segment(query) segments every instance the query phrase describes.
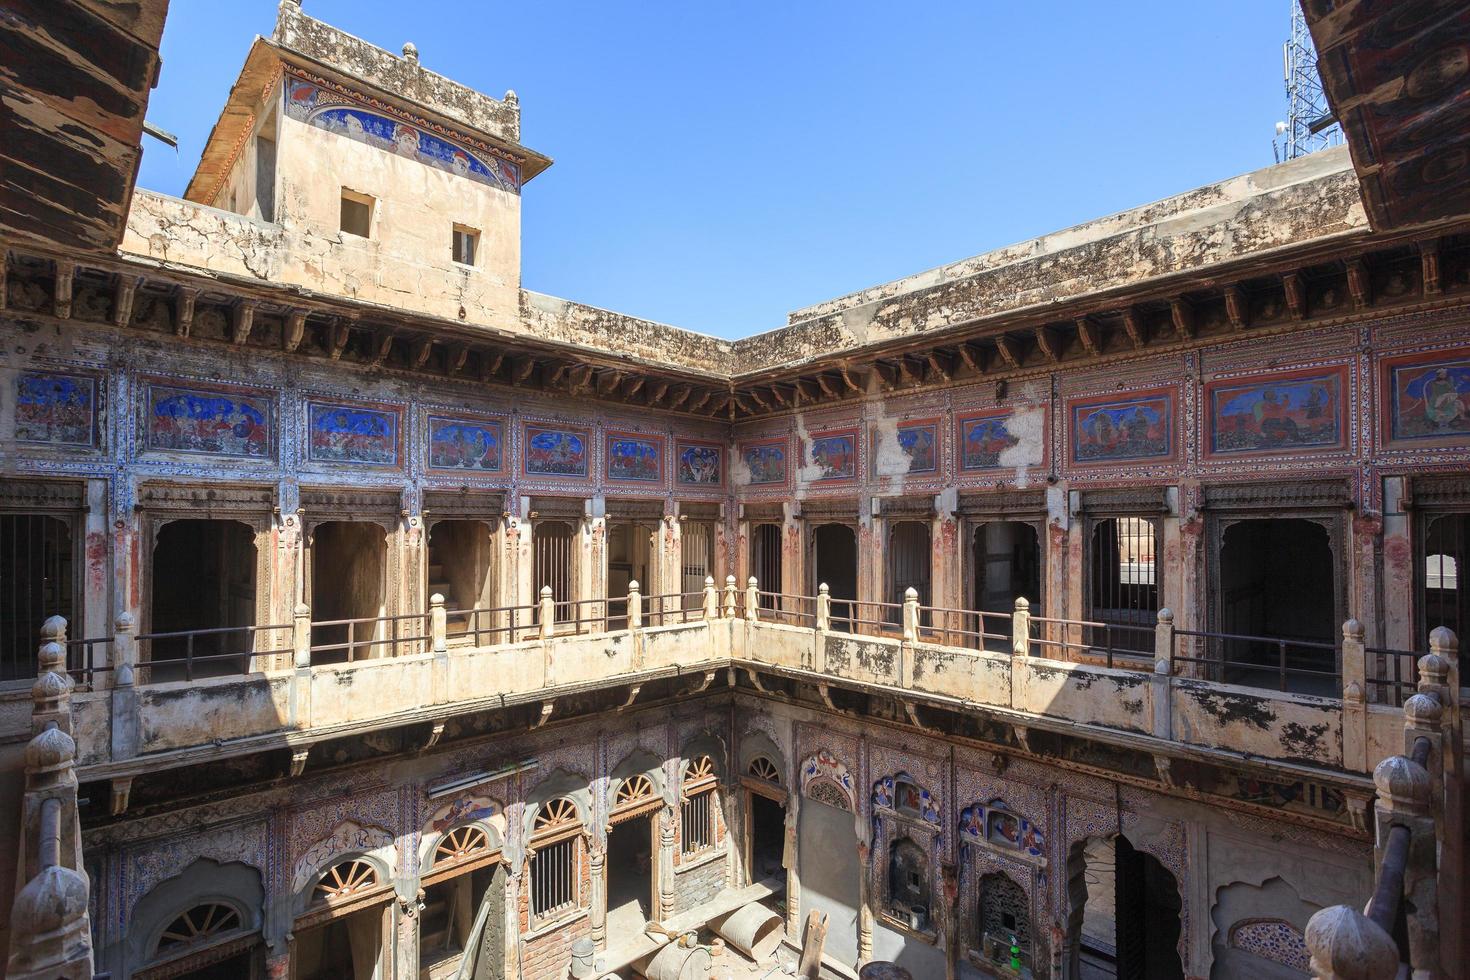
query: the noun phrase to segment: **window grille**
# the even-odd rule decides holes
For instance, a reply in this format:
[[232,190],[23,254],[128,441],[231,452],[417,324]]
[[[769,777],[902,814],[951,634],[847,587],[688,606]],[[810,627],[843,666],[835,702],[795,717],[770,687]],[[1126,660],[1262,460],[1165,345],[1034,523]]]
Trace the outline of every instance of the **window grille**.
[[1008,963],[1011,944],[1018,946],[1023,963],[1029,963],[1031,951],[1030,923],[1025,893],[1020,886],[1002,873],[989,873],[980,878],[979,916],[984,952],[991,961]]
[[1418,558],[1416,570],[1416,598],[1421,620],[1419,648],[1427,647],[1429,635],[1436,627],[1445,626],[1462,638],[1470,616],[1470,597],[1465,589],[1466,575],[1466,560],[1470,555],[1470,514],[1444,513],[1426,517],[1420,523]]
[[[889,537],[888,569],[889,579],[889,603],[903,605],[908,588],[917,590],[920,606],[929,604],[931,566],[930,545],[930,529],[927,524],[915,521],[902,521],[892,527]],[[901,609],[889,608],[885,610],[885,621],[894,624],[901,623]]]
[[646,774],[638,774],[620,782],[615,797],[614,807],[618,808],[643,802],[653,796],[653,784]]
[[164,951],[177,946],[204,944],[221,934],[241,928],[242,920],[239,911],[231,906],[220,903],[203,903],[183,912],[165,928],[157,943],[156,951]]
[[378,885],[378,875],[375,867],[367,861],[357,860],[342,861],[328,870],[316,885],[314,897],[317,902],[328,902],[352,896],[371,889]]
[[713,846],[712,809],[713,789],[707,789],[686,798],[683,803],[681,811],[682,821],[682,852],[687,855],[697,853]]
[[75,583],[73,579],[73,554],[71,528],[67,522],[59,518],[39,515],[11,514],[0,516],[0,581],[6,584],[0,592],[0,681],[35,677],[40,627],[49,616],[58,615],[67,618],[72,636],[81,636],[81,625],[73,618]]
[[570,603],[576,598],[573,588],[573,557],[574,533],[571,525],[561,521],[536,521],[533,530],[533,593],[532,602],[539,601],[541,588],[549,585],[557,605],[556,622],[570,622],[574,608]]
[[760,608],[775,609],[775,594],[782,591],[782,537],[781,526],[774,524],[761,524],[754,527],[751,546],[752,550],[751,565],[761,591],[773,594],[760,596]]
[[532,897],[533,914],[538,917],[549,917],[573,907],[577,904],[575,885],[576,838],[568,838],[537,849],[531,859]]
[[452,829],[443,835],[437,845],[434,858],[434,865],[462,860],[490,851],[488,836],[481,828],[465,826]]
[[[1089,619],[1109,625],[1152,629],[1156,624],[1161,582],[1156,557],[1158,552],[1158,522],[1144,517],[1118,517],[1099,520],[1094,524],[1091,536],[1091,578]],[[1153,650],[1153,635],[1143,629],[1125,628],[1113,632],[1111,647],[1143,651]],[[1095,629],[1088,642],[1099,647],[1109,645],[1102,629]]]
[[758,780],[780,786],[781,780],[778,768],[771,760],[764,756],[756,756],[750,763],[747,770],[748,775]]
[[714,574],[714,537],[712,525],[707,522],[685,522],[681,530],[681,592],[686,594],[686,608],[698,608],[702,603],[702,598],[691,593],[701,593],[704,588],[706,579]]

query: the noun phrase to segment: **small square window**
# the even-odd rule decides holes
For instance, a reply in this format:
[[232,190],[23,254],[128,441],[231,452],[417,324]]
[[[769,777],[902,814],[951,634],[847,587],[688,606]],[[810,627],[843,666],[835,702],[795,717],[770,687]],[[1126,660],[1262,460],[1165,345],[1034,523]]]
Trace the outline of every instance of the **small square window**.
[[366,238],[370,237],[370,233],[373,205],[373,198],[343,189],[341,198],[340,227],[342,232]]
[[474,265],[478,249],[479,231],[455,224],[452,233],[452,257],[455,262],[467,265]]

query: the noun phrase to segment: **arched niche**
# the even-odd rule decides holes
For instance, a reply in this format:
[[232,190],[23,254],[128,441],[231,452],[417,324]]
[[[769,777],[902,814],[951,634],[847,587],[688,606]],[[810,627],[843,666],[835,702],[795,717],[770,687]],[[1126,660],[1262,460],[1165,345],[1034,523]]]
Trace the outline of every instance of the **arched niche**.
[[[264,888],[261,872],[257,868],[238,862],[221,863],[207,858],[198,858],[176,875],[158,884],[137,902],[129,918],[124,940],[124,953],[129,969],[125,976],[148,964],[171,960],[222,942],[260,932],[263,920]],[[223,906],[236,914],[238,925],[192,943],[167,942],[160,946],[165,933],[182,915],[209,904]]]

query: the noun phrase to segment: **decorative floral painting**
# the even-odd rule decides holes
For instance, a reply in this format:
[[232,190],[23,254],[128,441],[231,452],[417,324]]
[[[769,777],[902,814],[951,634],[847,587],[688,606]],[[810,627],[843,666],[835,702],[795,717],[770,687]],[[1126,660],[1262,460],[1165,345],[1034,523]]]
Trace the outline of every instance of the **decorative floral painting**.
[[254,459],[268,458],[273,455],[274,436],[273,395],[263,391],[225,386],[207,389],[186,388],[168,384],[148,384],[146,390],[145,446],[150,450],[211,454]]
[[417,120],[418,125],[390,116],[391,109],[385,105],[370,105],[370,98],[296,76],[288,76],[284,88],[286,113],[291,118],[315,127],[480,183],[515,192],[520,188],[520,171],[516,163],[497,156],[487,148],[475,150],[465,143],[452,141],[429,131],[434,126],[426,120]]
[[344,404],[308,402],[308,458],[312,461],[355,465],[397,467],[399,462],[400,411]]
[[741,447],[741,459],[749,472],[749,485],[768,485],[785,483],[787,478],[787,451],[786,444],[783,440],[746,444]]
[[1071,404],[1072,462],[1078,464],[1104,464],[1134,461],[1165,460],[1172,458],[1174,451],[1173,395],[1169,390],[1159,390],[1131,396],[1081,401]]
[[503,466],[505,449],[503,423],[497,420],[433,415],[428,416],[429,468],[482,473],[501,473]]
[[523,468],[526,476],[585,477],[589,474],[590,430],[567,427],[556,427],[527,423],[524,427],[524,453]]
[[1011,413],[1008,409],[995,412],[963,416],[957,420],[959,443],[959,468],[964,471],[986,470],[1002,468],[1001,454],[1019,444],[1019,438],[1011,433],[1008,423]]
[[680,486],[718,488],[723,486],[723,448],[719,444],[680,440],[676,441],[676,481]]
[[1286,450],[1336,449],[1345,447],[1345,408],[1346,368],[1314,373],[1304,372],[1248,380],[1214,382],[1206,385],[1208,452],[1214,456]]
[[936,473],[939,467],[939,448],[940,438],[938,421],[933,419],[900,423],[896,429],[896,437],[899,448],[908,460],[907,475],[929,474]]
[[1464,441],[1470,438],[1470,349],[1455,350],[1385,359],[1383,363],[1383,387],[1388,401],[1384,414],[1384,441],[1414,444],[1433,444],[1437,441]]
[[811,464],[818,470],[815,480],[820,482],[853,480],[857,477],[858,455],[858,434],[856,429],[813,434],[807,452]]
[[71,375],[51,372],[25,371],[17,376],[14,438],[18,441],[53,445],[91,448],[97,444],[98,380],[90,375]]
[[1045,847],[1044,836],[1029,820],[1009,810],[1004,801],[996,799],[987,804],[975,803],[961,810],[959,822],[961,842],[986,842],[997,846],[1017,849],[1033,857],[1043,856]]
[[612,432],[606,435],[606,467],[608,480],[613,481],[657,484],[662,482],[663,438],[637,434]]

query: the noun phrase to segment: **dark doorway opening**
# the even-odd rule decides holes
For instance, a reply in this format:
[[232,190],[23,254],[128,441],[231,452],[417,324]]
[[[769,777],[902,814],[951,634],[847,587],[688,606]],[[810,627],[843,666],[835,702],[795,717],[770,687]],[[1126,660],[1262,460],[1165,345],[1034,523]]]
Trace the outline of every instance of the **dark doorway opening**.
[[[1041,615],[1040,588],[1040,552],[1036,528],[1029,523],[1013,521],[998,521],[982,524],[975,528],[973,543],[973,608],[986,613],[1012,614],[1017,597],[1027,598],[1033,614]],[[987,639],[984,648],[998,652],[1006,652],[1011,648],[1008,639]],[[987,621],[983,632],[989,634],[1006,634],[1002,619],[993,625]]]
[[[240,952],[229,957],[177,973],[170,968],[167,975],[178,980],[255,980],[264,974],[261,961],[260,946],[252,949]],[[138,977],[151,977],[150,971],[144,970],[134,974]],[[208,957],[207,951],[201,956]]]
[[[453,976],[466,952],[474,948],[480,954],[474,963],[477,967],[482,959],[487,966],[496,960],[495,955],[485,956],[483,938],[486,930],[504,923],[504,877],[497,863],[441,880],[425,888],[423,912],[419,916],[420,939],[419,948],[421,977]],[[499,959],[503,964],[503,947]],[[483,909],[488,904],[494,908]]]
[[[627,597],[631,582],[638,581],[643,596],[658,596],[657,585],[653,580],[652,543],[657,525],[621,520],[607,522],[607,597],[612,598]],[[627,623],[626,614],[611,618],[609,625],[612,629],[624,629]],[[668,600],[668,609],[680,608],[680,603],[676,600]],[[626,608],[624,603],[613,603],[612,608],[620,612]],[[699,585],[701,603],[704,583],[701,578]],[[556,600],[561,601],[563,597],[558,595]]]
[[384,912],[380,905],[331,919],[320,925],[297,931],[294,945],[292,976],[304,980],[365,980],[374,976],[381,960]]
[[1219,562],[1218,621],[1220,632],[1259,639],[1227,639],[1220,644],[1225,667],[1222,680],[1255,686],[1280,687],[1296,691],[1329,695],[1341,689],[1336,680],[1336,617],[1334,560],[1327,530],[1321,524],[1303,519],[1252,519],[1230,524],[1222,535]]
[[146,641],[139,658],[151,663],[146,680],[158,682],[245,672],[254,641],[247,627],[255,624],[257,555],[253,529],[241,521],[188,519],[168,522],[157,531],[152,559],[149,633],[166,634],[200,630],[228,630],[189,636],[164,636]]
[[1462,571],[1470,554],[1470,514],[1456,513],[1426,515],[1419,523],[1420,531],[1416,580],[1419,600],[1416,605],[1421,610],[1416,649],[1427,650],[1430,632],[1439,627],[1445,627],[1455,632],[1457,637],[1463,637],[1470,624],[1470,591],[1462,580]]
[[571,620],[574,607],[569,603],[577,598],[574,592],[573,556],[576,543],[572,526],[568,522],[549,520],[537,520],[533,527],[533,567],[532,596],[523,601],[526,605],[538,602],[542,588],[550,586],[553,599],[557,603],[555,621],[559,623]]
[[1175,877],[1152,855],[1136,850],[1125,836],[1119,835],[1115,841],[1116,867],[1116,893],[1117,977],[1121,980],[1183,980],[1184,975],[1177,948],[1180,935],[1180,913],[1182,904]]
[[1093,647],[1148,652],[1154,650],[1156,622],[1161,590],[1160,569],[1155,559],[1158,552],[1159,525],[1155,520],[1139,517],[1119,517],[1096,520],[1091,534],[1089,619],[1106,625],[1089,629],[1089,642]]
[[0,516],[0,631],[0,681],[34,678],[37,670],[36,661],[41,626],[47,618],[57,614],[66,618],[72,638],[81,638],[83,626],[74,619],[77,585],[73,576],[73,544],[70,526],[60,518],[39,515],[11,514]]
[[[916,590],[920,606],[929,605],[932,563],[930,552],[930,525],[917,521],[902,521],[891,526],[888,539],[888,602],[897,606],[903,605],[909,588]],[[896,625],[902,622],[901,609],[889,607],[885,609],[884,621]]]
[[[385,531],[380,525],[366,522],[330,521],[316,526],[311,535],[311,592],[308,602],[313,623],[349,620],[369,620],[388,615],[385,574]],[[384,623],[360,623],[313,627],[312,665],[337,663],[386,654],[385,647],[373,641],[386,639]]]
[[616,824],[608,835],[607,852],[607,919],[609,935],[618,935],[622,929],[641,933],[644,924],[653,917],[653,825],[650,813]]
[[833,629],[853,631],[854,603],[857,597],[857,566],[858,560],[856,536],[853,527],[840,524],[824,524],[817,528],[814,535],[815,567],[816,585],[828,584],[831,597],[831,625]]
[[427,547],[427,595],[442,594],[446,605],[448,632],[453,635],[469,632],[472,628],[485,629],[490,628],[489,614],[470,611],[494,607],[491,580],[491,560],[493,545],[490,524],[476,520],[441,520],[431,525]]
[[760,596],[760,606],[764,609],[776,609],[775,594],[782,593],[782,535],[781,526],[776,524],[760,524],[753,527],[751,543],[751,573],[757,580],[759,591],[772,594]]
[[751,881],[759,881],[769,878],[777,878],[784,887],[783,862],[785,843],[785,807],[776,801],[752,792],[749,797],[751,808]]

